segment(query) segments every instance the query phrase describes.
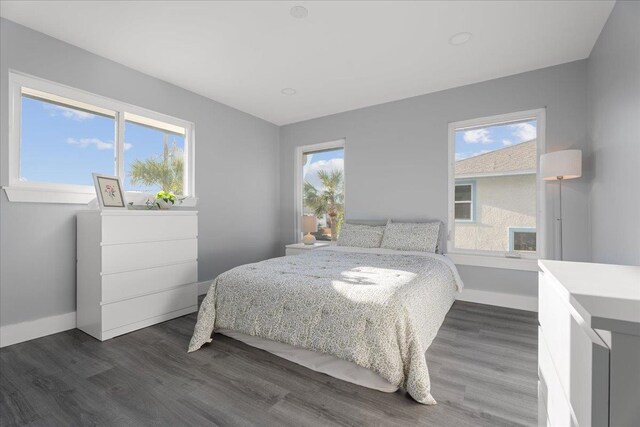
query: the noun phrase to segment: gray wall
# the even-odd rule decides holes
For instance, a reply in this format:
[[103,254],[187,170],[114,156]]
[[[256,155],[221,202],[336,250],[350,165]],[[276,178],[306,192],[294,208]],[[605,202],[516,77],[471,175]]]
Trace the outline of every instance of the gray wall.
[[[6,160],[8,143],[7,76],[9,68],[194,122],[196,127],[196,191],[199,198],[199,280],[207,280],[230,267],[274,256],[277,250],[279,219],[278,127],[262,120],[133,70],[55,39],[3,19],[0,23],[0,102],[1,107],[0,157]],[[75,311],[75,212],[84,207],[80,205],[10,203],[2,190],[0,199],[0,326]],[[8,185],[6,162],[2,160],[1,185]]]
[[[281,243],[289,243],[295,240],[294,221],[294,159],[296,146],[346,138],[345,165],[346,187],[346,217],[354,219],[364,219],[434,217],[447,220],[447,182],[448,122],[546,107],[547,128],[546,139],[548,151],[570,148],[584,149],[588,156],[586,128],[586,60],[544,69],[315,119],[280,127],[281,203]],[[589,187],[587,180],[571,180],[563,188],[563,213],[567,220],[564,226],[564,259],[582,261],[590,260],[587,216]],[[500,291],[511,288],[514,293],[536,295],[535,273],[509,272],[468,267],[462,273],[467,288]],[[547,184],[547,224],[553,224],[557,185]],[[554,230],[551,226],[547,235],[551,258],[554,252]]]
[[[618,1],[589,59],[285,126],[279,129],[274,125],[3,19],[0,23],[0,157],[6,160],[8,139],[7,71],[13,69],[195,122],[197,137],[196,181],[200,215],[200,280],[206,280],[233,266],[283,253],[283,244],[295,241],[293,175],[295,146],[346,138],[347,217],[361,219],[447,217],[447,122],[543,107],[547,108],[547,151],[578,147],[584,151],[584,178],[564,183],[565,260],[640,264],[639,198],[640,142],[637,127],[640,114],[640,40],[637,23],[640,19],[640,3]],[[3,191],[0,195],[0,326],[75,311],[75,212],[81,205],[9,203]],[[468,288],[535,296],[535,273],[463,266],[459,269]],[[547,184],[547,220],[550,225],[557,210],[557,185]],[[549,227],[547,234],[550,258],[554,256],[554,227]],[[9,183],[4,160],[0,164],[0,183]]]
[[640,154],[640,3],[618,1],[596,43],[587,64],[588,76],[589,136],[591,140],[593,168],[590,199],[592,258],[593,262],[640,265]]

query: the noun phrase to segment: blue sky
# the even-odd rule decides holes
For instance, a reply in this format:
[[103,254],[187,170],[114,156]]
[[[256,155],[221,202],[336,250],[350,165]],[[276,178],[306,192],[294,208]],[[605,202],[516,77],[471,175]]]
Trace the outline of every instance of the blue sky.
[[457,131],[455,135],[456,160],[461,160],[527,141],[536,138],[536,120],[520,122],[480,128]]
[[321,185],[320,181],[317,177],[317,173],[320,169],[329,172],[336,169],[344,170],[344,149],[340,148],[335,150],[321,152],[307,155],[307,161],[303,168],[303,174],[304,180],[309,182],[319,190],[321,190]]
[[34,99],[23,97],[20,158],[20,175],[22,180],[33,182],[47,182],[84,185],[93,185],[92,172],[114,175],[114,151],[113,144],[115,132],[115,122],[113,118],[105,117],[66,108]]
[[[22,180],[33,182],[47,182],[82,185],[93,185],[92,172],[115,175],[115,119],[61,106],[43,101],[22,97],[21,154],[20,175]],[[147,188],[131,185],[128,178],[129,165],[133,159],[161,155],[163,151],[163,132],[133,123],[127,122],[125,128],[125,171],[127,175],[123,181],[126,190],[137,190],[155,192],[160,188]],[[184,137],[170,134],[170,145],[174,140],[180,149],[184,149]]]

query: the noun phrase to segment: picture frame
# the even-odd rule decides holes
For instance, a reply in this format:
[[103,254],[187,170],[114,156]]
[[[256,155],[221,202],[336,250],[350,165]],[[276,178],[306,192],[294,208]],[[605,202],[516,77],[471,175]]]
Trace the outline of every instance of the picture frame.
[[127,209],[127,205],[121,180],[119,177],[96,173],[92,173],[97,198],[100,209]]

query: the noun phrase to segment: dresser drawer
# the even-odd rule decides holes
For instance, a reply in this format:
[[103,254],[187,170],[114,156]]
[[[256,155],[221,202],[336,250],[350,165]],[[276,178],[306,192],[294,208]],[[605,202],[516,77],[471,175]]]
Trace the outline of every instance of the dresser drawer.
[[104,245],[102,248],[102,271],[103,275],[166,265],[187,261],[195,261],[197,258],[197,239],[193,239],[139,243],[112,245]]
[[539,327],[538,340],[538,364],[539,386],[539,406],[543,409],[539,412],[546,412],[546,419],[539,419],[539,426],[559,426],[568,427],[579,426],[572,409],[556,371],[544,334],[543,330]]
[[194,284],[162,292],[103,305],[102,308],[102,330],[105,331],[166,314],[193,306],[197,306],[197,286]]
[[197,261],[191,261],[189,262],[146,269],[104,275],[102,278],[102,302],[106,303],[165,290],[182,285],[197,282]]
[[[566,300],[567,296],[562,294],[558,285],[551,279],[540,273],[539,282],[539,311],[540,337],[544,339],[550,362],[554,368],[559,384],[573,411],[577,424],[582,426],[599,425],[606,425],[608,418],[608,400],[609,386],[607,377],[602,375],[609,372],[609,350],[592,329],[583,326],[585,322]],[[550,413],[552,408],[548,407]]]
[[547,280],[543,273],[539,273],[539,323],[549,347],[550,355],[557,370],[561,384],[565,390],[569,391],[571,388],[571,362],[570,341],[572,334],[577,335],[578,340],[586,338],[581,337],[580,327],[573,318],[561,296],[554,288],[554,284]]
[[152,216],[146,215],[116,216],[104,216],[102,220],[102,243],[118,243],[141,242],[158,240],[160,233],[163,240],[195,238],[198,232],[196,215],[181,215],[165,214],[160,211],[159,215]]

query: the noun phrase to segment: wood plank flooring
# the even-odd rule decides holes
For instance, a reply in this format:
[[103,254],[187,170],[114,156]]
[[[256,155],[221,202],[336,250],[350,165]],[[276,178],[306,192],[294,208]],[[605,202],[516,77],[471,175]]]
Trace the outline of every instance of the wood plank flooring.
[[427,354],[432,383],[432,394],[439,403],[435,407],[418,404],[403,392],[388,394],[356,386],[313,371],[221,335],[216,335],[212,344],[194,353],[185,353],[197,315],[192,314],[101,343],[77,329],[0,349],[0,425],[61,426],[89,425],[144,426],[218,425],[223,426],[401,426],[420,425],[443,426],[494,426],[535,425],[537,420],[537,322],[535,313],[456,301]]

